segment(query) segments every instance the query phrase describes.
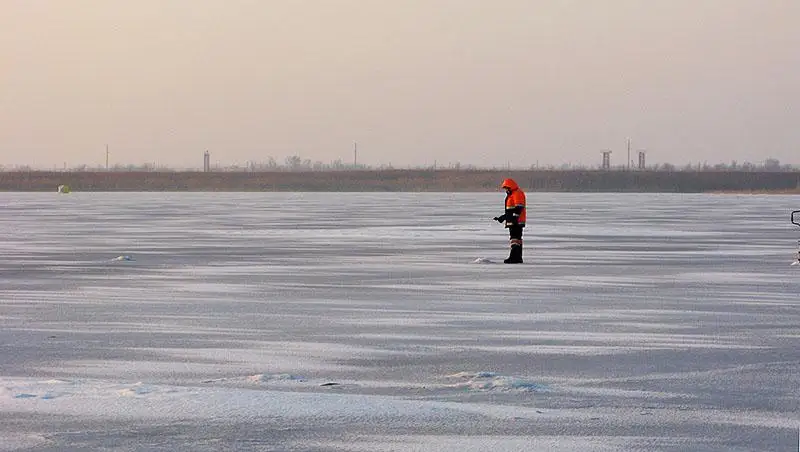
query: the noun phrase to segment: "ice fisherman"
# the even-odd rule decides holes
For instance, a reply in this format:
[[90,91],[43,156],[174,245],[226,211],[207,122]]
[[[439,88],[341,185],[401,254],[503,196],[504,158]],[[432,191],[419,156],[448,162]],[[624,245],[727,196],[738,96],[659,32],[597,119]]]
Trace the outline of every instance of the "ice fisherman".
[[505,227],[509,229],[510,253],[508,258],[504,260],[504,263],[509,264],[523,263],[522,255],[523,247],[522,233],[525,226],[526,216],[526,197],[524,192],[513,179],[508,178],[503,181],[501,187],[506,191],[505,206],[505,213],[493,219],[499,222],[505,223]]

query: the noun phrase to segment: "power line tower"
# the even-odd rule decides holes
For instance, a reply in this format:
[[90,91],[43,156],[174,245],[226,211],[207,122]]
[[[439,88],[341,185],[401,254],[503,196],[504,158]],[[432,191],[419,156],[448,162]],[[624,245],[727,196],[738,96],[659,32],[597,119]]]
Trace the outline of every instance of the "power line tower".
[[601,168],[605,170],[611,169],[610,168],[610,156],[612,152],[611,150],[603,150],[602,152],[601,150],[602,156],[602,164]]

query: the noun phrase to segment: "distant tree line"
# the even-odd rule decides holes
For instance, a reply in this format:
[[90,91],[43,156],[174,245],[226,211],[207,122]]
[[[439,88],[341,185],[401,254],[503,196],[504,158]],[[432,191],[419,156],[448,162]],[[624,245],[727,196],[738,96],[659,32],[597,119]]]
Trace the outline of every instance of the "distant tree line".
[[[274,157],[268,157],[266,161],[251,161],[244,164],[212,165],[212,171],[217,172],[314,172],[337,171],[384,171],[400,169],[418,171],[512,171],[528,170],[535,171],[589,171],[601,169],[599,165],[590,166],[567,163],[559,165],[531,165],[527,167],[509,166],[480,167],[473,165],[465,165],[458,162],[442,165],[438,164],[411,166],[404,168],[396,168],[390,164],[374,165],[346,163],[339,159],[329,163],[303,158],[298,155],[287,156],[281,164]],[[714,163],[702,162],[677,165],[670,163],[658,163],[639,168],[622,165],[614,165],[606,171],[697,172],[795,172],[800,169],[790,164],[782,164],[778,159],[769,158],[760,163],[744,162],[740,163],[734,160],[729,163]],[[92,166],[85,164],[70,167],[54,168],[54,172],[193,172],[202,171],[197,168],[175,168],[154,163],[132,164],[117,163],[108,167],[96,165]],[[0,172],[22,172],[41,171],[28,165],[7,166],[0,165]]]
[[478,191],[497,191],[500,181],[507,177],[513,177],[525,190],[533,192],[666,192],[685,193],[708,192],[767,192],[800,193],[800,171],[663,171],[553,170],[441,170],[421,169],[412,170],[286,171],[218,172],[180,171],[98,172],[94,171],[74,172],[17,171],[0,173],[0,191],[55,191],[60,184],[69,185],[73,192],[106,191],[326,191],[330,192],[365,191],[409,192],[426,191],[451,192]]

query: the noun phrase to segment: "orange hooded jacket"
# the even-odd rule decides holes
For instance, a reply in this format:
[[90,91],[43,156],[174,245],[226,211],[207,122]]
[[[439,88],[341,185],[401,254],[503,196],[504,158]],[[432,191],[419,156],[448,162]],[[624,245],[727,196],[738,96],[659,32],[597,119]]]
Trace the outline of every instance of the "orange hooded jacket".
[[[516,223],[524,227],[526,220],[526,197],[524,192],[520,188],[518,184],[513,179],[509,178],[503,181],[502,188],[512,190],[506,197],[505,202],[505,206],[506,214],[510,217],[519,207],[519,216]],[[515,222],[506,220],[505,224],[506,228],[515,224]]]

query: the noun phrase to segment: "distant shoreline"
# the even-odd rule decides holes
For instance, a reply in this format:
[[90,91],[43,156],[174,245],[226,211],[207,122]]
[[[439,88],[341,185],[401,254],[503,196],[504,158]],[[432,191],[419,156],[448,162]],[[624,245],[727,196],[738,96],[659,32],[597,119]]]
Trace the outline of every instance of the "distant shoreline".
[[784,190],[742,190],[738,191],[734,190],[724,191],[709,191],[704,193],[710,194],[731,195],[787,195],[800,194],[800,189],[788,189]]
[[800,172],[688,171],[673,171],[532,170],[522,171],[473,170],[359,170],[349,171],[291,172],[287,171],[265,172],[52,172],[40,171],[0,173],[0,191],[31,192],[56,192],[58,185],[68,185],[73,192],[110,192],[141,191],[164,192],[279,192],[283,191],[302,192],[486,192],[497,191],[503,178],[512,177],[528,192],[588,192],[758,194],[800,194]]

